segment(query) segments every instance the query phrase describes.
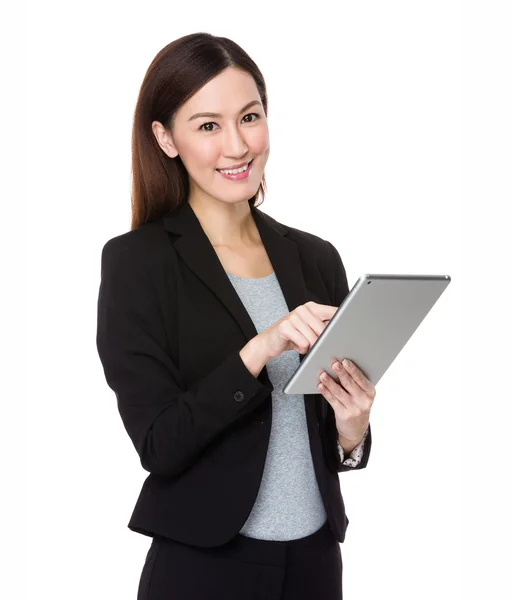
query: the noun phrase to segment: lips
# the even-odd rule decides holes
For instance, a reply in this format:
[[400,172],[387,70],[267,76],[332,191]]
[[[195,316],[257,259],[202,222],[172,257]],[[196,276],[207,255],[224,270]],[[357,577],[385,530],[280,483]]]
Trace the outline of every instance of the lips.
[[252,163],[254,159],[252,159],[247,163],[241,163],[240,165],[236,166],[232,166],[227,168],[221,169],[215,169],[218,171],[224,170],[222,171],[237,169],[242,167],[246,165],[247,164],[248,166]]

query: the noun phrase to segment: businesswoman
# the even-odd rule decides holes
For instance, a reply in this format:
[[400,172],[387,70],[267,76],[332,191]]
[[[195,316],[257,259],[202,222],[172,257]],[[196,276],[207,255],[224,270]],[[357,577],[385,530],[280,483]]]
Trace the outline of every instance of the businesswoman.
[[338,473],[366,467],[371,449],[370,412],[376,391],[355,364],[331,368],[315,394],[287,395],[281,390],[350,290],[339,251],[327,240],[276,221],[255,205],[264,195],[264,170],[269,154],[266,89],[263,76],[249,56],[233,40],[197,32],[174,41],[157,53],[144,78],[135,110],[132,143],[132,229],[107,241],[102,249],[98,311],[97,346],[107,383],[116,394],[120,415],[147,475],[127,527],[152,539],[139,581],[138,600],[333,600],[342,598],[342,560],[340,548],[348,523]]

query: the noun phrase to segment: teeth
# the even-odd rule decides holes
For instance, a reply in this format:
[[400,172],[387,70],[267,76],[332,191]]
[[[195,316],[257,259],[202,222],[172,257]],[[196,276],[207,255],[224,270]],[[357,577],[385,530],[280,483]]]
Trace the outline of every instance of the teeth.
[[248,162],[246,165],[238,169],[228,170],[218,170],[221,172],[227,174],[234,174],[241,173],[247,170],[248,166]]

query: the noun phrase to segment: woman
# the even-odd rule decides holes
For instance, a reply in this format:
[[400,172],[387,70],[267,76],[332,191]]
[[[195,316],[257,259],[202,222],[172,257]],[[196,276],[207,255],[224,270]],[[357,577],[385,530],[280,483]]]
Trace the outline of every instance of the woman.
[[339,484],[339,472],[365,468],[371,448],[370,413],[376,390],[355,365],[334,369],[338,379],[328,376],[317,394],[285,395],[281,390],[349,291],[345,270],[335,246],[321,238],[278,222],[254,206],[265,187],[264,169],[269,153],[266,91],[263,76],[248,55],[231,40],[199,32],[176,40],[157,54],[144,78],[135,112],[133,132],[132,230],[109,240],[103,248],[98,306],[97,347],[108,385],[115,391],[122,419],[147,475],[128,527],[153,539],[140,577],[138,600],[203,600],[207,599],[326,600],[342,599],[342,562],[340,548],[348,523]]

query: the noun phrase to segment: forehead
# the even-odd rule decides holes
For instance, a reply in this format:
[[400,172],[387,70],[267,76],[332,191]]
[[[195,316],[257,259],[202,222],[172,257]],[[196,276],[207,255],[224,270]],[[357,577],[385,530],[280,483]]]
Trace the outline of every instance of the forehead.
[[254,100],[260,101],[258,90],[253,77],[248,73],[237,68],[229,67],[210,80],[180,107],[177,116],[186,121],[195,114],[201,112],[217,113],[227,118],[238,114],[245,105]]

